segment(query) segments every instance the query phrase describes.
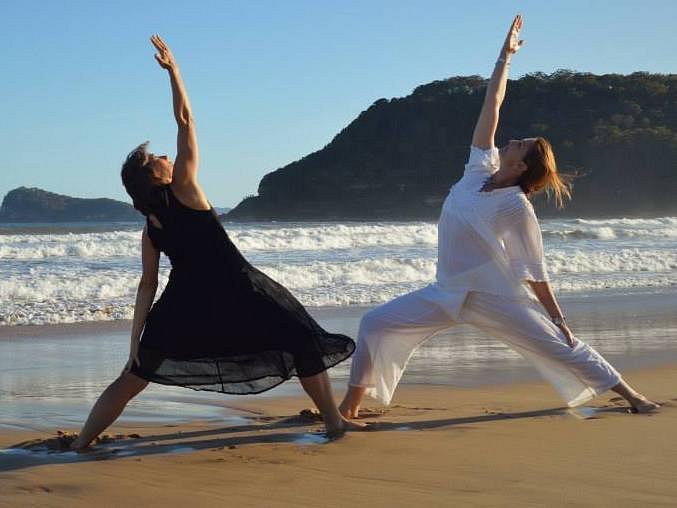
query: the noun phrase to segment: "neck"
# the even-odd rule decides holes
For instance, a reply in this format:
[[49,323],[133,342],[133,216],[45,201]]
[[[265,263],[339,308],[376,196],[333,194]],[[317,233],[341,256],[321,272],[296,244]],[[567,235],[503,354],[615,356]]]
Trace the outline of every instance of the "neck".
[[492,180],[494,184],[498,187],[504,187],[513,186],[517,184],[519,177],[514,175],[510,170],[504,167],[500,167],[492,176]]

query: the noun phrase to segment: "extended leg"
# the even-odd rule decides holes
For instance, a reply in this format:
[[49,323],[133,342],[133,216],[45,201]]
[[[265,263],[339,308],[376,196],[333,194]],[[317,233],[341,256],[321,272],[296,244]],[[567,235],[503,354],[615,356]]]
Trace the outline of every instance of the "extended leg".
[[352,360],[349,388],[339,409],[344,417],[353,418],[357,417],[363,396],[367,394],[378,399],[385,404],[389,404],[395,389],[411,356],[420,344],[439,331],[455,324],[449,316],[435,301],[439,294],[430,286],[420,290],[407,294],[374,309],[366,314],[362,319],[359,330],[357,348]]
[[339,410],[342,416],[346,418],[358,418],[362,401],[366,392],[366,387],[363,386],[349,385],[343,400],[339,406]]
[[362,430],[366,425],[348,421],[340,414],[333,397],[329,378],[325,370],[317,375],[300,378],[301,383],[304,389],[313,401],[321,413],[325,422],[327,429],[327,434],[331,437],[336,437],[349,430]]
[[93,407],[85,424],[77,439],[72,443],[71,448],[75,450],[80,450],[88,446],[98,435],[115,421],[121,413],[129,401],[139,393],[147,386],[148,382],[131,373],[124,373],[106,388]]
[[619,373],[593,348],[581,341],[573,348],[568,345],[561,331],[539,307],[517,301],[513,301],[497,296],[473,292],[468,298],[461,314],[461,319],[504,341],[534,363],[546,379],[550,381],[555,388],[570,406],[577,406],[610,389],[614,390],[626,399],[640,413],[656,407],[650,401],[635,391],[624,381]]
[[660,408],[660,405],[648,399],[643,395],[632,388],[622,379],[617,385],[612,388],[613,391],[623,397],[633,408],[638,413],[648,413],[656,410]]

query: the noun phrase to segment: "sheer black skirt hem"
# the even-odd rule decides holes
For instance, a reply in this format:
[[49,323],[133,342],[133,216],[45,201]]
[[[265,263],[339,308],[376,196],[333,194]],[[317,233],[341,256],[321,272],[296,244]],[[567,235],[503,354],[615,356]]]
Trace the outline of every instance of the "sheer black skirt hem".
[[[347,336],[335,334],[328,334],[320,339],[332,341],[331,351],[323,351],[313,355],[306,352],[300,355],[305,361],[297,362],[292,352],[284,350],[268,350],[247,354],[213,355],[190,358],[173,357],[168,353],[143,347],[143,341],[139,349],[140,366],[134,365],[131,370],[133,374],[147,381],[170,386],[179,386],[198,391],[207,391],[235,395],[252,395],[262,393],[271,389],[294,377],[310,377],[330,369],[350,357],[355,349],[355,342]],[[314,355],[313,361],[306,361]],[[246,372],[248,365],[252,372]]]

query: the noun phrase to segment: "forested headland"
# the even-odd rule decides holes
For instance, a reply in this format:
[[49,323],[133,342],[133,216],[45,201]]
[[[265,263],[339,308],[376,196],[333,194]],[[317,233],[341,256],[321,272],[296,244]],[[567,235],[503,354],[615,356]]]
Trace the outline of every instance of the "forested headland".
[[53,193],[37,188],[20,187],[7,193],[0,207],[0,222],[70,222],[93,221],[139,221],[143,219],[142,215],[127,203],[107,198],[79,198]]
[[[468,152],[472,131],[484,97],[487,81],[479,76],[451,78],[419,86],[408,97],[377,100],[322,149],[264,176],[259,185],[258,195],[248,197],[226,215],[228,220],[435,219],[449,187],[461,176]],[[561,70],[549,75],[536,73],[509,82],[496,141],[499,146],[513,138],[544,136],[553,144],[561,172],[576,173],[573,201],[562,212],[538,198],[536,204],[543,215],[596,216],[676,215],[677,211],[677,75],[662,75],[639,72],[628,75],[598,75]]]

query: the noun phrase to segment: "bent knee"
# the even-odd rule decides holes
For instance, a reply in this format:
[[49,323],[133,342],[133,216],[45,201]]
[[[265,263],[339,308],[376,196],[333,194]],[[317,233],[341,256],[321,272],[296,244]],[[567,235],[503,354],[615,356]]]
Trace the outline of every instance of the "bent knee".
[[148,381],[142,378],[137,375],[130,372],[125,373],[121,374],[117,381],[121,386],[124,390],[135,395],[144,389],[149,383]]
[[381,315],[377,308],[367,313],[362,317],[359,328],[358,335],[358,340],[372,340],[385,325]]

